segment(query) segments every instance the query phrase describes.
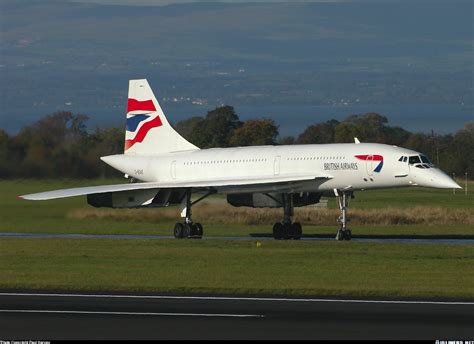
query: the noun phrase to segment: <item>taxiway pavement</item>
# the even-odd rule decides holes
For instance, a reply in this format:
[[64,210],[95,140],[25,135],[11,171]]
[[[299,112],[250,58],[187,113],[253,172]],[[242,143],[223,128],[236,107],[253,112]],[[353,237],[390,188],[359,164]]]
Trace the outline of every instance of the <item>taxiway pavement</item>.
[[474,302],[407,301],[381,300],[351,300],[306,298],[266,298],[198,296],[142,295],[41,294],[32,293],[2,292],[0,296],[0,340],[41,339],[45,340],[62,339],[430,339],[474,339]]
[[[450,235],[432,236],[386,235],[354,235],[352,240],[358,242],[393,243],[416,244],[451,244],[474,245],[474,236],[462,236]],[[10,232],[0,232],[0,238],[27,238],[38,239],[51,238],[74,239],[107,239],[130,240],[139,240],[148,239],[159,240],[174,239],[174,236],[154,235],[112,234],[88,234],[66,233],[32,233]],[[234,240],[238,241],[261,240],[274,240],[271,234],[256,233],[249,236],[204,236],[201,240]],[[324,235],[304,235],[300,240],[323,241],[335,241],[334,236]]]

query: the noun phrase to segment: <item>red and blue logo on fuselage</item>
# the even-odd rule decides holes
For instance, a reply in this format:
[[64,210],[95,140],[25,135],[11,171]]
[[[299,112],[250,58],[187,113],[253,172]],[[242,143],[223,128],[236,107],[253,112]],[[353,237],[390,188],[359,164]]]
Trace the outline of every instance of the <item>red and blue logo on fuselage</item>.
[[374,172],[380,172],[383,166],[383,156],[379,155],[356,155],[355,157],[360,160],[371,161],[379,161],[380,163],[375,167]]

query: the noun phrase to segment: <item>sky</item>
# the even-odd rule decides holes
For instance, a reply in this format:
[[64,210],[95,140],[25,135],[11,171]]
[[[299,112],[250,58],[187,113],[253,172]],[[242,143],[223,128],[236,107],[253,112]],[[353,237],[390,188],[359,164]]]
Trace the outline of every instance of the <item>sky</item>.
[[66,0],[72,2],[92,3],[108,5],[112,4],[115,5],[146,6],[160,6],[173,4],[206,2],[241,3],[266,3],[289,2],[315,2],[319,3],[352,2],[362,1],[383,2],[417,1],[418,2],[422,1],[427,2],[431,1],[444,2],[449,1],[454,2],[451,0],[204,0],[206,1],[198,0]]
[[205,1],[195,0],[68,0],[74,2],[105,4],[123,5],[146,6],[155,5],[159,6],[164,5],[184,3],[214,2],[241,3],[246,3],[250,2],[257,3],[263,3],[286,2],[342,2],[353,1],[351,0],[295,0],[291,1],[285,0],[226,0],[209,0]]

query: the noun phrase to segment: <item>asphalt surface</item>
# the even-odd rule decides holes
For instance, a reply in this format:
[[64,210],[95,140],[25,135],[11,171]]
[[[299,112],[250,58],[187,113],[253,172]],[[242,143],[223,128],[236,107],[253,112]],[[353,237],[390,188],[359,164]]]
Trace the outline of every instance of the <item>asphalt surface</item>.
[[395,339],[458,340],[474,338],[474,302],[443,302],[300,299],[165,296],[155,295],[144,296],[124,295],[76,295],[57,294],[44,295],[32,294],[0,293],[0,340],[108,339],[343,339]]
[[[397,243],[414,244],[463,244],[474,245],[474,236],[468,236],[444,235],[436,236],[419,236],[397,235],[387,235],[383,236],[371,235],[353,235],[352,241],[361,242]],[[0,232],[0,238],[53,238],[76,239],[123,239],[134,240],[153,239],[157,240],[174,239],[174,236],[152,235],[117,235],[95,234],[56,233],[28,233],[6,232]],[[239,241],[252,240],[274,240],[271,234],[265,233],[255,233],[248,236],[229,237],[225,236],[204,236],[201,240],[235,240]],[[304,235],[300,240],[323,241],[335,241],[334,235],[331,236],[322,234],[323,235]]]

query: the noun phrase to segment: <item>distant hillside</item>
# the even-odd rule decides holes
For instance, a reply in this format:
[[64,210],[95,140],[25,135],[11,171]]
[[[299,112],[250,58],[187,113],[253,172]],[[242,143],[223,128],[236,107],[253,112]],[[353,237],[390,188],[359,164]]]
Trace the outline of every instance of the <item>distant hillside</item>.
[[252,106],[303,104],[307,105],[358,104],[464,104],[472,106],[472,40],[472,1],[441,2],[435,1],[320,3],[241,4],[231,3],[198,3],[161,6],[118,6],[56,1],[19,1],[3,0],[0,4],[1,39],[0,86],[1,91],[0,128],[12,126],[11,121],[6,121],[6,114],[14,114],[28,121],[52,111],[65,108],[69,110],[100,109],[107,112],[123,109],[128,79],[146,77],[159,87],[160,98],[164,104],[201,106],[206,110],[220,104]]

